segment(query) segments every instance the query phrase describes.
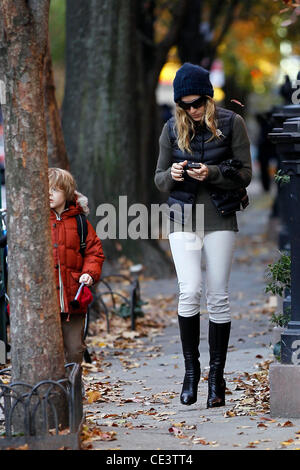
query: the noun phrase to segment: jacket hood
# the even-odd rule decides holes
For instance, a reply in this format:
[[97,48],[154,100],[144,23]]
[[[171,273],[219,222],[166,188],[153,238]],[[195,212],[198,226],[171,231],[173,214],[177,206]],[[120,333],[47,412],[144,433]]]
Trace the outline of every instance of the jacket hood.
[[88,206],[88,198],[81,193],[77,191],[75,191],[75,199],[76,203],[75,205],[81,208],[83,213],[84,213],[87,217],[90,211],[90,210]]
[[[66,205],[66,209],[62,212],[61,216],[66,217],[71,217],[76,215],[80,213],[84,213],[87,217],[90,211],[88,205],[88,198],[78,191],[75,191],[75,197],[73,201],[68,203],[67,201]],[[55,210],[51,208],[51,216],[55,217]]]

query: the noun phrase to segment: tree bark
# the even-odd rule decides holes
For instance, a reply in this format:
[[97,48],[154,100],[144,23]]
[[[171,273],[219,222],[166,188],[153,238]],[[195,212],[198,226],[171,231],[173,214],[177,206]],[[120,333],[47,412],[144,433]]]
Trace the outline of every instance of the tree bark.
[[61,122],[61,118],[56,99],[54,78],[53,74],[52,61],[50,47],[50,42],[48,41],[47,51],[44,62],[44,88],[45,114],[47,134],[47,141],[48,163],[49,167],[58,167],[66,170],[70,170],[70,167],[65,145]]
[[[7,207],[8,217],[8,280],[11,314],[12,372],[14,381],[23,381],[32,385],[46,379],[58,380],[65,376],[63,345],[56,288],[55,284],[49,211],[47,144],[44,107],[43,70],[44,59],[47,49],[49,0],[30,1],[20,0],[3,0],[0,4],[0,61],[2,65],[0,75],[6,86],[6,104],[2,106],[4,117]],[[61,399],[59,414],[65,420],[65,402]]]

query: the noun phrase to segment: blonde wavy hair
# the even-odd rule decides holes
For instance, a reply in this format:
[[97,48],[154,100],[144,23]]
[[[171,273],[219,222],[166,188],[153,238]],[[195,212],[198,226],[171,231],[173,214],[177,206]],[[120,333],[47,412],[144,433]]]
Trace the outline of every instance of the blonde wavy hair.
[[[174,130],[177,135],[177,144],[181,151],[186,151],[192,155],[192,151],[190,145],[190,140],[194,139],[195,133],[195,129],[194,122],[187,112],[181,108],[178,104],[176,104],[175,113],[175,119]],[[216,106],[215,102],[213,98],[205,94],[207,100],[205,104],[205,109],[200,121],[201,124],[205,123],[208,129],[211,131],[212,135],[206,142],[213,140],[215,138],[219,139],[221,138],[217,132]],[[192,135],[190,139],[190,130],[192,130]]]
[[76,191],[76,183],[71,173],[66,170],[59,168],[49,168],[48,170],[49,188],[54,188],[62,190],[65,194],[66,200],[70,202],[74,200]]

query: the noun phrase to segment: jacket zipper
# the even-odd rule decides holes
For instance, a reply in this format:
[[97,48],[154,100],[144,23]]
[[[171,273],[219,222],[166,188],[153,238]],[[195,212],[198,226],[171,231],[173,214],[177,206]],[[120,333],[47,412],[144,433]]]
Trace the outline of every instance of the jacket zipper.
[[[60,297],[60,303],[61,311],[64,311],[64,287],[62,282],[60,265],[60,261],[58,259],[59,271],[59,279]],[[55,210],[56,220],[62,220],[61,215],[57,214]],[[69,322],[70,320],[70,313],[68,312],[67,320],[65,321]],[[69,209],[65,209],[63,212],[67,210]]]

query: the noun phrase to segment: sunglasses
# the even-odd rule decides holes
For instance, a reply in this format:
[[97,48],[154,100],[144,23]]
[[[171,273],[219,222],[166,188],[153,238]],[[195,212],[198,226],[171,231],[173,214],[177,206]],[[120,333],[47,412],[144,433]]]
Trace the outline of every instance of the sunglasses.
[[185,102],[180,100],[178,103],[178,104],[181,108],[185,110],[189,110],[192,107],[196,109],[200,107],[206,103],[207,99],[205,96],[200,96],[199,98],[191,102]]

